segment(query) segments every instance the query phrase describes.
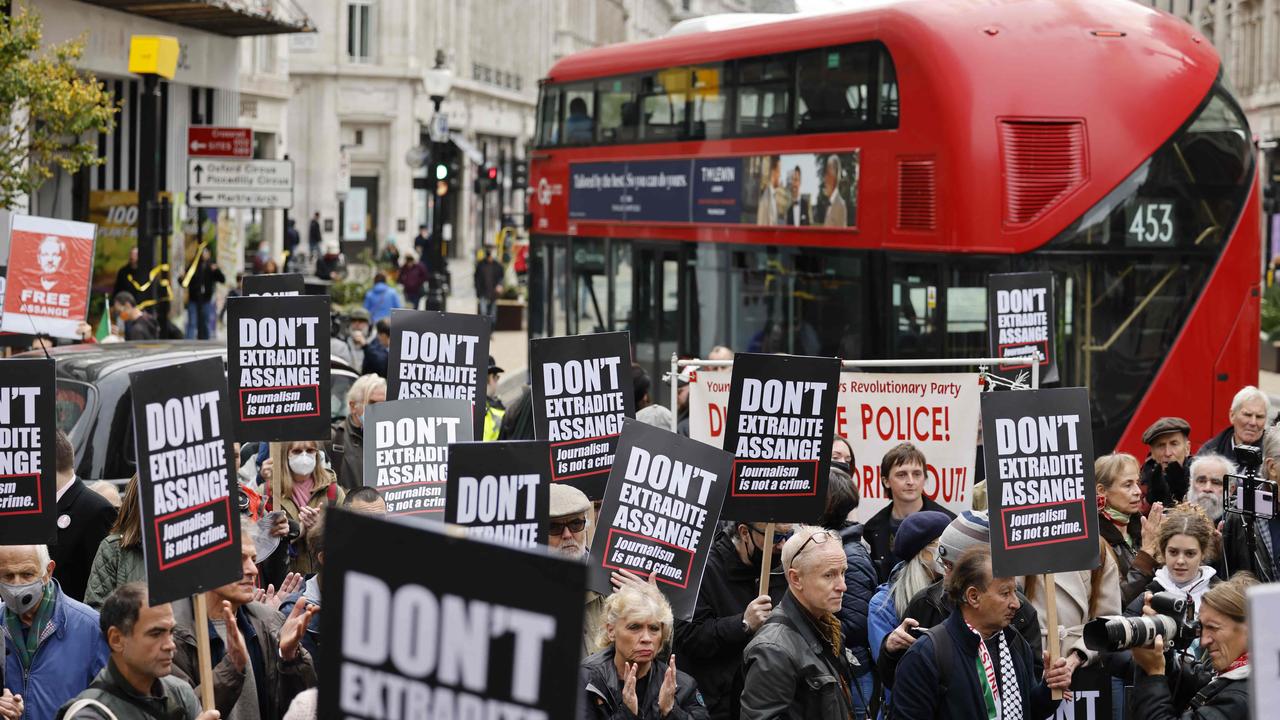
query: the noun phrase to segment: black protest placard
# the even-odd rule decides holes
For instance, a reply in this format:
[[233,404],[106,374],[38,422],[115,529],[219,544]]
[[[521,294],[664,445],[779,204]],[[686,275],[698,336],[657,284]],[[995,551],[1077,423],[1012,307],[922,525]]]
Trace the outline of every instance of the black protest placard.
[[[406,718],[503,718],[541,720],[575,717],[580,690],[578,678],[586,568],[582,563],[552,556],[542,549],[514,549],[457,535],[443,525],[330,510],[325,529],[324,611],[320,619],[327,660],[319,666],[319,717],[323,720]],[[478,573],[500,572],[502,582],[479,582]],[[394,548],[395,552],[369,553],[369,547]]]
[[992,531],[991,536],[994,575],[1007,577],[1092,569],[1098,562],[1098,519],[1095,502],[1094,460],[1087,388],[1054,389],[983,393],[981,413],[985,439],[984,450]]
[[840,360],[829,358],[741,353],[735,356],[727,412],[724,448],[735,456],[732,479],[723,513],[736,521],[813,521],[825,508],[831,447],[839,387]]
[[550,441],[553,482],[567,482],[583,491],[591,500],[602,497],[625,418],[634,417],[634,397],[629,333],[619,332],[554,338],[540,338],[529,341],[535,438]]
[[995,373],[1012,379],[1021,371],[1030,371],[1032,358],[1040,357],[1040,382],[1055,382],[1059,379],[1056,363],[1056,318],[1053,272],[1026,272],[1022,273],[992,274],[988,276],[988,323],[989,347],[992,358],[1026,358],[1025,364],[1011,364],[994,367]]
[[241,441],[284,441],[328,438],[330,433],[330,335],[329,298],[321,296],[237,297],[228,299],[228,347],[227,376],[235,406],[233,414],[236,438]]
[[1070,691],[1071,697],[1062,699],[1054,714],[1044,720],[1108,720],[1113,717],[1112,706],[1112,676],[1103,668],[1092,668],[1080,667],[1075,670],[1072,676]]
[[377,489],[386,500],[388,514],[429,515],[441,517],[445,507],[445,488],[448,477],[449,445],[473,440],[470,401],[454,399],[416,398],[378,403],[366,407],[364,421],[364,485]]
[[130,374],[143,544],[149,599],[153,605],[185,597],[238,580],[241,576],[240,520],[235,501],[239,491],[233,453],[229,406],[221,358],[212,358]]
[[0,545],[53,544],[57,537],[56,483],[55,366],[53,359],[0,359]]
[[516,547],[529,547],[547,542],[550,489],[549,447],[546,441],[462,442],[449,447],[448,482],[446,489],[445,522],[466,526],[469,535]]
[[390,319],[391,333],[387,374],[387,400],[418,398],[448,398],[468,400],[473,406],[473,437],[482,437],[485,411],[490,331],[488,320],[484,316],[399,309],[393,311]]
[[589,581],[591,588],[606,595],[611,592],[610,574],[617,570],[628,570],[645,577],[654,573],[677,618],[691,618],[731,473],[734,459],[730,454],[706,444],[628,418],[625,423],[593,537]]
[[245,296],[295,296],[304,294],[305,288],[303,275],[295,273],[273,274],[247,275],[242,278],[242,291]]

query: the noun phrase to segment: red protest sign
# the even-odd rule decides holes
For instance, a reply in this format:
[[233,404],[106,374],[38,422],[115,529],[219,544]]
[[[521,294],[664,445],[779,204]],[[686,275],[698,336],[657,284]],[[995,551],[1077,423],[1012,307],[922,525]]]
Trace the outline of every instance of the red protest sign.
[[253,155],[253,130],[249,128],[199,126],[188,128],[188,156],[193,157],[222,157],[250,159]]
[[93,264],[95,228],[93,224],[15,214],[11,224],[9,261],[0,326],[3,331],[77,339],[78,327],[85,319],[89,297],[90,279]]

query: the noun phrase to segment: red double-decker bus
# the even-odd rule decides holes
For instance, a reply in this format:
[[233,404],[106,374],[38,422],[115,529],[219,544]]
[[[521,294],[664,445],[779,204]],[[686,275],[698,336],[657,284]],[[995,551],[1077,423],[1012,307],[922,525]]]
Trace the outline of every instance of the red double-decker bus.
[[530,333],[535,336],[630,330],[638,362],[659,378],[673,354],[705,356],[713,346],[865,359],[987,356],[986,286],[988,273],[1045,270],[1055,273],[1060,383],[1090,388],[1097,448],[1140,449],[1140,431],[1162,414],[1186,417],[1198,443],[1225,424],[1233,393],[1257,379],[1261,248],[1255,149],[1243,114],[1222,76],[1220,57],[1205,38],[1174,17],[1126,0],[990,0],[959,3],[902,0],[836,14],[800,17],[727,29],[697,29],[654,40],[589,50],[560,60],[542,83],[531,175]]

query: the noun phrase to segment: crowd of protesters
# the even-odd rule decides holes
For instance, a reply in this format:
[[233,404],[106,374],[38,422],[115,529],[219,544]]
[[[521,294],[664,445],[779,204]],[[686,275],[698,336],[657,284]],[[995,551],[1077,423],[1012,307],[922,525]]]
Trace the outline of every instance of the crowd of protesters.
[[[1190,423],[1178,417],[1161,417],[1144,432],[1145,458],[1115,451],[1094,460],[1099,538],[1095,569],[1044,576],[995,577],[985,495],[958,514],[925,495],[928,459],[918,447],[904,442],[877,459],[886,504],[863,525],[855,520],[866,481],[851,474],[875,459],[856,458],[848,440],[834,438],[825,512],[776,526],[725,519],[714,538],[692,616],[678,619],[656,585],[628,573],[615,574],[613,594],[586,593],[581,648],[580,717],[739,720],[1044,718],[1054,713],[1054,693],[1069,689],[1083,671],[1104,676],[1114,717],[1150,720],[1239,718],[1248,715],[1247,589],[1279,577],[1280,520],[1223,512],[1226,477],[1249,471],[1280,483],[1280,427],[1267,427],[1272,411],[1267,394],[1248,386],[1234,397],[1225,427],[1194,453]],[[236,448],[240,484],[242,578],[207,592],[216,712],[200,713],[195,620],[190,600],[152,606],[147,599],[136,476],[116,505],[74,476],[72,445],[60,432],[57,441],[59,540],[54,546],[0,546],[0,595],[6,662],[0,719],[161,718],[260,720],[315,717],[316,666],[323,649],[320,623],[325,511],[333,505],[378,515],[387,511],[379,492],[364,486],[364,418],[369,405],[385,401],[390,312],[403,298],[380,272],[362,306],[351,311],[332,340],[332,353],[363,372],[345,396],[346,411],[327,437],[280,443],[249,443]],[[1163,637],[1152,646],[1111,653],[1087,646],[1083,627],[1097,617],[1151,615],[1154,593],[1185,596],[1197,621],[1195,642],[1177,650]],[[549,551],[574,561],[587,558],[598,505],[570,485],[551,487]],[[529,391],[507,409],[496,397],[501,368],[490,357],[484,440],[532,438]],[[670,430],[688,432],[687,376],[679,378],[678,416],[652,403],[650,378],[638,366],[632,369],[637,417]],[[157,338],[163,330],[126,287],[113,296],[114,333],[128,340]],[[397,258],[405,305],[418,306],[429,293],[434,270],[407,252]],[[486,257],[476,274],[480,312],[490,313],[501,286]],[[191,274],[203,292],[225,278],[206,254]],[[197,336],[213,336],[208,301],[192,295]],[[1048,625],[1048,597],[1055,597],[1057,626]],[[710,359],[732,359],[732,350],[717,346]],[[438,253],[425,234],[417,254]],[[1239,448],[1259,446],[1260,462]]]

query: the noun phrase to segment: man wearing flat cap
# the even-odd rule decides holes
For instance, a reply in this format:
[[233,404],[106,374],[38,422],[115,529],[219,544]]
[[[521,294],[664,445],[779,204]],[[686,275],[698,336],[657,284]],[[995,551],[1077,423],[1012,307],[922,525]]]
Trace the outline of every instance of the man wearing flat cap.
[[1190,425],[1186,420],[1176,417],[1161,417],[1143,432],[1142,440],[1149,448],[1149,454],[1140,471],[1140,481],[1144,496],[1141,512],[1145,515],[1153,504],[1160,502],[1166,507],[1171,507],[1185,498],[1189,487],[1186,465],[1190,450]]
[[[583,492],[565,483],[557,482],[550,486],[550,498],[548,544],[551,552],[572,560],[584,561],[587,555],[586,541],[592,504]],[[597,651],[593,644],[599,633],[605,597],[593,591],[586,591],[583,636],[581,651],[583,658]]]

